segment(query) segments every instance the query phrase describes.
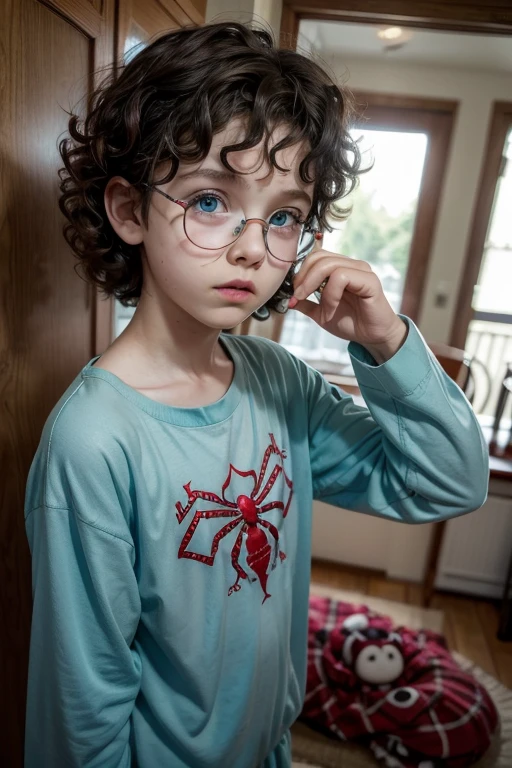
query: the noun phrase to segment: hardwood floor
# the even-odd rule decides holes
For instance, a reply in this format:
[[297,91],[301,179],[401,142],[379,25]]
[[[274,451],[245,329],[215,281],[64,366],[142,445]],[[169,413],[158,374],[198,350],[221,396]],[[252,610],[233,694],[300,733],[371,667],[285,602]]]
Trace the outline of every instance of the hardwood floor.
[[[488,673],[500,680],[506,686],[512,689],[512,642],[501,642],[496,637],[498,625],[498,602],[440,592],[436,592],[432,600],[431,607],[443,611],[445,622],[444,632],[450,649],[457,651],[472,660]],[[421,605],[422,592],[420,585],[407,582],[388,579],[380,573],[324,561],[312,560],[312,582],[341,589],[354,590],[369,595],[414,605]]]

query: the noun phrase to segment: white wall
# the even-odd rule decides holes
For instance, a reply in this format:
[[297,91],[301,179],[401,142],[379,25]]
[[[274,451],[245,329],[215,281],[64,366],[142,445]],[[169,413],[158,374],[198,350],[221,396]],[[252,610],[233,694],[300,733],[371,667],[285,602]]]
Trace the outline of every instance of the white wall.
[[282,0],[208,0],[206,9],[205,20],[207,22],[214,20],[224,21],[229,20],[247,22],[252,19],[265,22],[271,26],[276,40],[278,40],[279,36],[282,8]]
[[[456,305],[458,288],[461,278],[468,239],[470,232],[473,207],[478,186],[493,100],[512,101],[512,76],[413,64],[398,64],[379,60],[340,59],[326,58],[326,62],[350,89],[416,96],[436,97],[457,100],[459,104],[443,191],[439,208],[421,314],[419,322],[422,332],[429,341],[447,342]],[[434,307],[434,299],[439,282],[446,282],[448,290],[448,300],[444,308]]]
[[206,8],[205,21],[208,22],[219,16],[223,17],[218,20],[239,20],[242,15],[251,16],[254,12],[254,0],[208,0]]
[[420,582],[423,578],[433,525],[408,525],[345,510],[315,501],[313,506],[312,551],[314,557],[383,571],[391,578]]
[[258,17],[262,18],[269,23],[273,30],[276,41],[279,40],[282,10],[282,0],[254,0],[254,12]]

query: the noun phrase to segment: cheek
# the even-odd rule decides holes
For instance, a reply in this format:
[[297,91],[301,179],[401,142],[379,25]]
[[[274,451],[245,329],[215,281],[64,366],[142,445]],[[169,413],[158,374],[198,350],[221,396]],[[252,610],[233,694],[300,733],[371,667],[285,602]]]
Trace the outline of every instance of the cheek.
[[198,284],[198,276],[190,270],[190,264],[187,258],[183,253],[175,251],[172,255],[170,254],[166,257],[160,258],[156,270],[152,269],[156,278],[161,284],[166,286],[167,292],[171,289],[177,294],[184,295],[194,288],[194,284]]
[[178,216],[169,221],[159,221],[152,225],[147,233],[148,236],[145,242],[147,253],[153,256],[153,260],[157,259],[161,262],[166,260],[170,254],[182,253],[185,256],[192,258],[198,255],[199,249],[191,243],[184,232],[182,216]]
[[185,283],[188,285],[195,280],[201,280],[201,272],[196,271],[199,263],[205,264],[205,252],[201,251],[188,240],[182,231],[177,238],[166,238],[161,235],[147,244],[146,253],[148,262],[151,270],[157,279],[167,284],[181,285]]

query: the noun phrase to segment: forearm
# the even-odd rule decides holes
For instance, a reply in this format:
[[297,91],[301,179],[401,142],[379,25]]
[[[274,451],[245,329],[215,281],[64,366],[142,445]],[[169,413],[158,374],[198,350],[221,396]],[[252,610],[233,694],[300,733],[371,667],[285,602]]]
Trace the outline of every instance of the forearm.
[[406,518],[412,522],[420,522],[470,511],[482,505],[486,497],[488,481],[488,452],[479,425],[470,405],[455,383],[444,374],[425,346],[420,340],[416,329],[411,325],[411,337],[387,363],[376,366],[352,345],[352,351],[356,356],[353,362],[360,387],[372,415],[382,432],[382,451],[379,462],[390,486],[402,484],[408,493],[403,500]]

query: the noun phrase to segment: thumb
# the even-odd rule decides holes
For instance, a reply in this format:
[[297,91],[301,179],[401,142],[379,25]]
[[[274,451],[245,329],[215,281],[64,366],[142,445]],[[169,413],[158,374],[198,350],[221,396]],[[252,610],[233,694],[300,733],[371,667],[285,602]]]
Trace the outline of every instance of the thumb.
[[320,311],[318,303],[310,301],[306,299],[302,300],[292,299],[289,306],[290,309],[294,309],[309,317],[316,320],[316,317]]

